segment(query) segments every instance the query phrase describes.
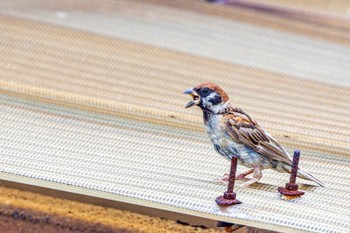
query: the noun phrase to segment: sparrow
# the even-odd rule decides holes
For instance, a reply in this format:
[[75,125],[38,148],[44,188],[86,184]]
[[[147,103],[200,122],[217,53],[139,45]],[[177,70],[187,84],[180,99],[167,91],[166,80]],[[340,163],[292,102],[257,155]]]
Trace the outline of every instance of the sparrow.
[[[290,173],[292,166],[292,161],[291,157],[277,141],[246,113],[242,109],[232,106],[230,102],[229,97],[225,91],[217,85],[212,83],[206,82],[198,85],[183,92],[185,94],[191,95],[192,99],[185,107],[188,108],[193,106],[197,106],[202,110],[203,114],[204,126],[214,147],[215,151],[230,161],[234,157],[238,158],[238,163],[251,169],[236,176],[237,180],[245,179],[246,176],[253,173],[253,177],[245,182],[242,186],[245,187],[257,182],[262,178],[262,169],[272,169],[276,171]],[[297,176],[304,179],[313,181],[323,187],[324,185],[321,181],[303,169],[299,168]],[[222,181],[228,180],[228,176],[225,175]]]

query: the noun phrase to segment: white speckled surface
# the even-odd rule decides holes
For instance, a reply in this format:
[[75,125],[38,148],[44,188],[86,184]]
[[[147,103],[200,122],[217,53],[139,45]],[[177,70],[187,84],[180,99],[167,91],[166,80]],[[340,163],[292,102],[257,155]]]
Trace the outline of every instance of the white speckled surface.
[[[192,215],[224,220],[229,219],[233,222],[276,229],[284,226],[286,231],[315,230],[316,226],[324,232],[345,232],[350,228],[348,220],[350,204],[346,201],[350,191],[350,186],[342,181],[350,178],[347,171],[350,164],[350,157],[338,156],[335,161],[331,155],[302,151],[301,165],[325,182],[327,188],[305,185],[312,183],[299,180],[300,188],[307,191],[303,199],[287,202],[281,200],[276,189],[288,180],[288,175],[264,170],[264,177],[258,185],[247,188],[236,187],[237,195],[244,204],[228,208],[219,208],[213,200],[225,190],[225,186],[217,184],[213,181],[229,170],[229,163],[214,152],[204,133],[198,133],[118,118],[67,109],[50,105],[38,104],[1,95],[0,126],[1,130],[0,147],[0,168],[2,180],[9,174],[48,182],[47,187],[63,184],[79,188],[79,192],[84,194],[85,189],[93,190],[94,195],[103,197],[107,193],[111,199],[128,202],[137,199],[138,204],[159,204],[164,209],[181,208]],[[241,171],[246,168],[238,167]],[[294,210],[295,214],[289,215]]]
[[[122,27],[125,34],[114,34],[110,37],[22,19],[52,15],[50,9],[37,15],[32,14],[32,8],[17,9],[21,18],[0,15],[0,179],[40,186],[173,211],[186,214],[284,232],[349,232],[350,206],[348,200],[350,189],[349,181],[350,153],[350,91],[347,85],[347,47],[333,42],[283,33],[262,27],[257,30],[252,26],[208,16],[183,12],[179,21],[171,8],[154,7],[153,15],[146,14],[150,9],[143,11],[136,5],[139,15],[128,16],[127,12],[101,19],[116,23],[113,27],[117,32]],[[220,84],[230,95],[235,106],[241,107],[264,126],[289,151],[302,149],[300,165],[323,181],[327,188],[320,188],[307,181],[298,180],[301,189],[306,191],[305,197],[290,202],[282,201],[276,189],[288,180],[288,175],[266,170],[260,184],[247,188],[237,187],[237,195],[244,204],[221,210],[213,200],[225,190],[225,186],[217,184],[213,181],[229,170],[229,163],[216,154],[202,128],[200,110],[183,108],[188,99],[180,94],[183,90],[207,80]],[[86,16],[86,25],[95,25],[104,34],[109,23],[100,20],[101,26],[83,13],[59,11],[56,16],[63,20],[73,15],[78,22],[79,17]],[[242,36],[240,40],[228,47],[224,43],[230,42],[225,25]],[[320,80],[332,78],[332,83],[344,84],[340,86],[300,79],[298,72]],[[200,46],[190,39],[202,34],[206,23],[215,38],[199,36]],[[221,62],[234,54],[234,49],[246,49],[237,61]],[[198,23],[198,28],[186,31],[186,16]],[[291,76],[270,72],[280,65],[291,67],[283,70]],[[259,34],[264,38],[261,44],[252,40]],[[218,40],[217,50],[206,46]],[[149,28],[142,41],[139,36]],[[248,59],[250,67],[241,65]],[[165,17],[163,21],[156,20],[161,16]],[[268,58],[263,58],[267,48]],[[298,56],[304,51],[308,56]],[[290,46],[285,53],[284,45]],[[272,41],[273,47],[266,46]],[[156,34],[164,30],[164,35]]]

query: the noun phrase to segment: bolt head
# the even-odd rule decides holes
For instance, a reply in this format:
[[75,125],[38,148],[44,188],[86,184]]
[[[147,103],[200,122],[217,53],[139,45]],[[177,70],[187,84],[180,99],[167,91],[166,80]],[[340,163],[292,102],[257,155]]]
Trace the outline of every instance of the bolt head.
[[287,196],[300,196],[304,195],[304,192],[302,191],[295,190],[291,190],[281,187],[279,187],[278,190],[280,193],[281,194]]
[[217,197],[215,201],[216,201],[216,203],[220,206],[225,207],[238,204],[241,204],[242,202],[236,199],[227,199],[223,196],[218,196],[220,197]]
[[285,188],[289,190],[294,191],[298,190],[298,185],[295,183],[286,183],[286,184]]
[[224,197],[226,199],[232,200],[236,199],[236,193],[234,192],[224,192],[223,198]]

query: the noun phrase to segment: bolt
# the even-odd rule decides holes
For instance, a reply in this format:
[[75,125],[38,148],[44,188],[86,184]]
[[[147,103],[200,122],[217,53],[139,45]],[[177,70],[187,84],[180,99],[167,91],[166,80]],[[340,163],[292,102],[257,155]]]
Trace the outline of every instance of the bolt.
[[290,179],[290,182],[288,183],[295,184],[297,175],[298,167],[300,156],[300,152],[299,150],[295,150],[294,153],[292,167]]
[[233,156],[232,157],[231,161],[230,176],[229,174],[228,188],[226,192],[224,192],[224,195],[220,196],[217,197],[216,200],[215,200],[218,205],[223,206],[228,206],[232,205],[239,204],[242,202],[236,199],[236,194],[234,191],[235,178],[236,174],[237,164],[237,158]]
[[296,184],[296,180],[298,169],[298,165],[300,157],[300,152],[299,150],[295,150],[294,153],[292,166],[289,183],[286,183],[285,188],[281,187],[278,188],[278,191],[288,199],[291,199],[302,196],[304,193],[305,192],[299,191],[298,190],[298,185]]

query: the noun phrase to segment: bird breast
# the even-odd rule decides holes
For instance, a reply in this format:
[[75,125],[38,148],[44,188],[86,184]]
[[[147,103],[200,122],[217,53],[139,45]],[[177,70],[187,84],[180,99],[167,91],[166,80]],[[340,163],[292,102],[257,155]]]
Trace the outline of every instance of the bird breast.
[[266,168],[271,166],[271,165],[268,159],[254,151],[252,149],[241,143],[234,141],[228,133],[226,132],[222,114],[212,114],[207,119],[205,124],[205,128],[214,146],[214,149],[220,154],[226,158],[230,160],[232,156],[236,156],[239,160],[239,164],[249,167],[254,164],[258,164]]
[[212,114],[207,118],[207,120],[205,123],[205,128],[211,140],[217,140],[222,137],[224,136],[224,127],[220,123],[222,119],[222,115]]
[[234,143],[232,139],[228,137],[227,133],[225,131],[225,126],[223,125],[222,120],[223,116],[220,114],[221,115],[212,114],[207,120],[206,125],[205,123],[205,128],[212,142],[218,153],[223,154],[221,155],[227,156],[230,154],[229,147],[230,147],[232,143]]

